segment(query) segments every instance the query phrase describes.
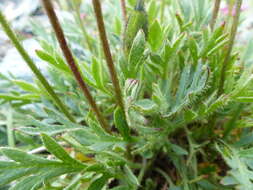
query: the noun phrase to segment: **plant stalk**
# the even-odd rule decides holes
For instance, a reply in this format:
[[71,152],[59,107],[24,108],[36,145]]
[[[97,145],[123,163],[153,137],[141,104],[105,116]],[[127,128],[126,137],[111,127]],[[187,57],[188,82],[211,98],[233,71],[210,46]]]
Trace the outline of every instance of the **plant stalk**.
[[221,3],[221,0],[215,0],[215,5],[214,6],[213,13],[210,25],[212,32],[214,28],[216,23],[220,7]]
[[62,102],[49,83],[46,79],[42,74],[33,61],[29,55],[19,41],[16,35],[11,28],[8,23],[1,11],[0,12],[0,24],[1,24],[3,29],[15,47],[18,51],[29,67],[40,82],[46,90],[51,97],[54,102],[62,112],[70,121],[75,122],[75,120],[69,112],[68,109]]
[[124,105],[121,91],[118,78],[116,72],[113,61],[112,56],[109,45],[106,33],[103,17],[102,12],[101,5],[99,0],[92,0],[93,5],[96,17],[97,23],[97,25],[99,32],[100,39],[102,43],[103,49],[105,56],[108,68],[109,68],[109,70],[111,78],[114,88],[117,102],[123,111],[124,109]]
[[126,26],[127,20],[127,15],[126,4],[125,0],[121,0],[121,6],[123,18],[123,20]]
[[73,7],[75,14],[76,19],[79,25],[83,35],[85,38],[86,43],[88,48],[92,53],[93,49],[92,43],[86,30],[84,26],[83,22],[81,18],[80,7],[76,5],[72,0],[71,2],[71,6]]
[[97,118],[102,127],[109,133],[110,133],[110,129],[109,125],[104,117],[100,111],[98,107],[89,90],[87,85],[83,79],[79,70],[76,64],[73,56],[68,46],[62,29],[60,25],[59,21],[53,8],[53,6],[51,0],[42,0],[42,2],[46,11],[48,17],[55,32],[56,36],[61,48],[67,62],[70,68],[82,91],[91,107]]
[[15,147],[15,143],[13,131],[13,114],[11,109],[8,109],[7,114],[7,119],[6,123],[7,129],[8,145],[11,147]]
[[[222,66],[220,82],[217,94],[217,98],[218,97],[224,93],[224,85],[225,83],[227,66],[230,60],[231,53],[234,45],[235,38],[237,31],[239,23],[240,13],[240,11],[242,3],[243,0],[237,0],[236,5],[236,14],[234,17],[234,18],[230,34],[230,38],[229,43],[226,50],[225,55],[224,61]],[[212,138],[214,137],[214,133],[213,131],[215,127],[217,119],[217,113],[213,113],[215,114],[210,118],[210,122],[209,126],[208,135]]]
[[227,66],[229,62],[231,57],[231,53],[234,45],[235,38],[237,33],[239,22],[241,9],[242,3],[243,0],[237,0],[236,5],[236,11],[233,22],[230,34],[230,38],[229,42],[225,56],[224,62],[223,63],[221,73],[221,77],[218,92],[218,97],[222,94],[224,93],[224,87],[226,76],[226,72]]

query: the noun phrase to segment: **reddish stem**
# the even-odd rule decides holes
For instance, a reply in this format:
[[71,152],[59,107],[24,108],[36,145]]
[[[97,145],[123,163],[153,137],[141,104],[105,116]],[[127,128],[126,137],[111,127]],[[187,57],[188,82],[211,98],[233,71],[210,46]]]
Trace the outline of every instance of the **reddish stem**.
[[57,38],[64,55],[67,62],[73,73],[80,87],[89,103],[97,118],[103,128],[108,132],[110,132],[109,127],[110,129],[109,125],[104,117],[101,113],[99,109],[88,88],[88,87],[82,78],[81,74],[74,60],[74,58],[68,46],[62,29],[60,25],[59,21],[53,8],[53,6],[51,0],[42,0],[44,7],[52,25],[54,29]]

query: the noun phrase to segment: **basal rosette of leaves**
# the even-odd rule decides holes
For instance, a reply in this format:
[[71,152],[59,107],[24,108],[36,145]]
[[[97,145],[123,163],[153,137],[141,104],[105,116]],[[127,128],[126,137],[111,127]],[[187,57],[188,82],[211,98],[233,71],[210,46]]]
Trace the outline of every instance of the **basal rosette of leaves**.
[[[79,190],[205,190],[232,189],[251,190],[253,186],[253,154],[252,150],[253,138],[252,129],[253,103],[252,60],[245,58],[241,59],[251,47],[240,43],[237,30],[245,16],[240,14],[241,0],[236,0],[230,5],[235,7],[234,18],[227,17],[217,12],[220,1],[199,0],[161,1],[152,0],[104,1],[93,0],[91,4],[85,1],[69,1],[61,0],[54,2],[53,7],[58,7],[56,17],[50,0],[41,0],[52,25],[48,28],[42,27],[40,23],[32,22],[33,31],[41,46],[36,52],[38,58],[48,65],[47,73],[41,73],[29,56],[29,52],[24,52],[21,45],[1,12],[0,19],[1,25],[28,64],[34,74],[33,81],[26,81],[10,76],[1,75],[1,87],[5,90],[0,93],[1,115],[6,132],[9,145],[1,148],[0,161],[0,188],[13,190],[50,189]],[[126,23],[121,11],[125,6],[128,19]],[[64,37],[58,27],[63,29]],[[59,22],[55,23],[58,16]]]

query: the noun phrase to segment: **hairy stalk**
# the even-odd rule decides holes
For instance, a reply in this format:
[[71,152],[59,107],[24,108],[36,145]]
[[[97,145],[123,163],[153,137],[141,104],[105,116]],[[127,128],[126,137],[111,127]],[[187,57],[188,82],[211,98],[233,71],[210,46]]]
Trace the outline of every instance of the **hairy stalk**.
[[57,38],[64,55],[67,62],[72,71],[73,74],[78,83],[86,98],[97,118],[102,127],[108,132],[110,132],[110,128],[109,125],[104,117],[100,111],[98,107],[89,90],[87,85],[84,81],[78,68],[76,64],[73,56],[68,46],[62,29],[60,25],[59,21],[53,8],[53,6],[51,0],[42,0],[43,5],[50,20],[51,24],[53,27]]
[[213,13],[210,25],[212,31],[214,29],[218,15],[221,3],[221,0],[215,0],[215,5],[214,6]]
[[235,2],[235,0],[231,0],[227,2],[228,9],[227,20],[226,18],[227,22],[227,23],[231,23],[230,22],[233,17],[233,10]]
[[235,39],[237,32],[240,16],[240,12],[243,0],[237,0],[236,5],[236,11],[233,22],[230,34],[230,38],[229,42],[225,56],[225,58],[222,66],[220,82],[218,92],[218,94],[216,95],[220,96],[224,91],[224,85],[226,76],[226,72],[227,66],[230,60],[231,54],[234,44]]
[[121,6],[123,18],[125,24],[126,26],[127,20],[127,15],[126,4],[125,0],[121,0]]
[[69,2],[71,2],[71,6],[73,7],[75,14],[76,19],[79,25],[83,35],[85,39],[85,41],[89,50],[92,52],[93,52],[93,50],[92,43],[88,34],[84,26],[84,24],[81,18],[80,8],[77,4],[72,1]]
[[[220,82],[217,94],[217,98],[218,97],[224,93],[224,87],[226,75],[226,72],[227,66],[230,60],[231,53],[233,48],[234,42],[238,27],[240,15],[240,11],[242,3],[242,0],[237,0],[236,7],[236,14],[234,18],[233,23],[230,34],[230,38],[229,43],[226,50],[227,50],[225,54],[225,58],[222,66]],[[209,126],[208,135],[212,138],[215,136],[214,131],[213,131],[216,125],[217,117],[217,113],[213,114],[210,119]]]
[[66,117],[73,122],[75,122],[74,118],[72,117],[67,108],[62,102],[55,92],[46,79],[42,74],[33,61],[24,48],[19,41],[17,37],[13,31],[10,27],[1,11],[0,13],[0,24],[2,25],[3,29],[11,41],[18,51],[29,67],[40,82],[46,90],[51,97],[54,102]]
[[11,147],[15,147],[15,143],[13,131],[13,114],[11,109],[8,109],[7,112],[7,117],[6,115],[7,119],[6,121],[7,131],[8,145]]
[[105,27],[102,12],[101,5],[99,0],[92,0],[93,5],[96,17],[97,23],[97,25],[99,32],[100,39],[102,43],[103,49],[105,56],[108,68],[109,68],[109,70],[111,78],[115,91],[116,98],[118,105],[122,108],[120,109],[124,110],[124,105],[121,91],[118,78],[117,76],[116,69],[115,69],[111,53],[107,37],[105,29]]

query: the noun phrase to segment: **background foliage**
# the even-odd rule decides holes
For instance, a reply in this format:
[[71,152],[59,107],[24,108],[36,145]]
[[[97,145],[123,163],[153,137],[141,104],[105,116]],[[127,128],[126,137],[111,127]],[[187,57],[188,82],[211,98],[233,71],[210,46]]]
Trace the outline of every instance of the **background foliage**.
[[[91,4],[86,1],[70,1],[61,0],[54,3],[65,35],[83,79],[88,85],[90,91],[103,115],[110,125],[110,132],[106,131],[100,124],[77,83],[65,59],[57,42],[54,31],[51,27],[43,27],[37,22],[32,22],[33,32],[40,45],[40,49],[36,50],[37,57],[47,65],[44,75],[74,120],[67,117],[58,107],[39,79],[35,77],[31,80],[20,79],[15,76],[1,74],[1,87],[0,100],[1,106],[0,143],[4,146],[1,150],[0,173],[0,189],[22,190],[43,189],[132,190],[138,189],[149,190],[157,189],[166,190],[207,190],[230,189],[251,190],[253,186],[253,155],[252,150],[253,136],[251,128],[253,123],[253,103],[252,42],[240,43],[240,29],[232,53],[228,52],[233,35],[234,18],[232,9],[228,15],[220,13],[213,31],[210,27],[214,2],[206,0],[157,1],[149,0],[145,1],[145,10],[134,9],[136,2],[132,0],[127,1],[127,13],[130,19],[126,30],[119,1],[101,1],[107,34],[124,101],[124,110],[118,106],[102,46],[99,40],[94,12]],[[224,86],[220,82],[223,74],[225,75]],[[240,24],[245,19],[242,13]],[[225,72],[222,71],[225,63]]]

